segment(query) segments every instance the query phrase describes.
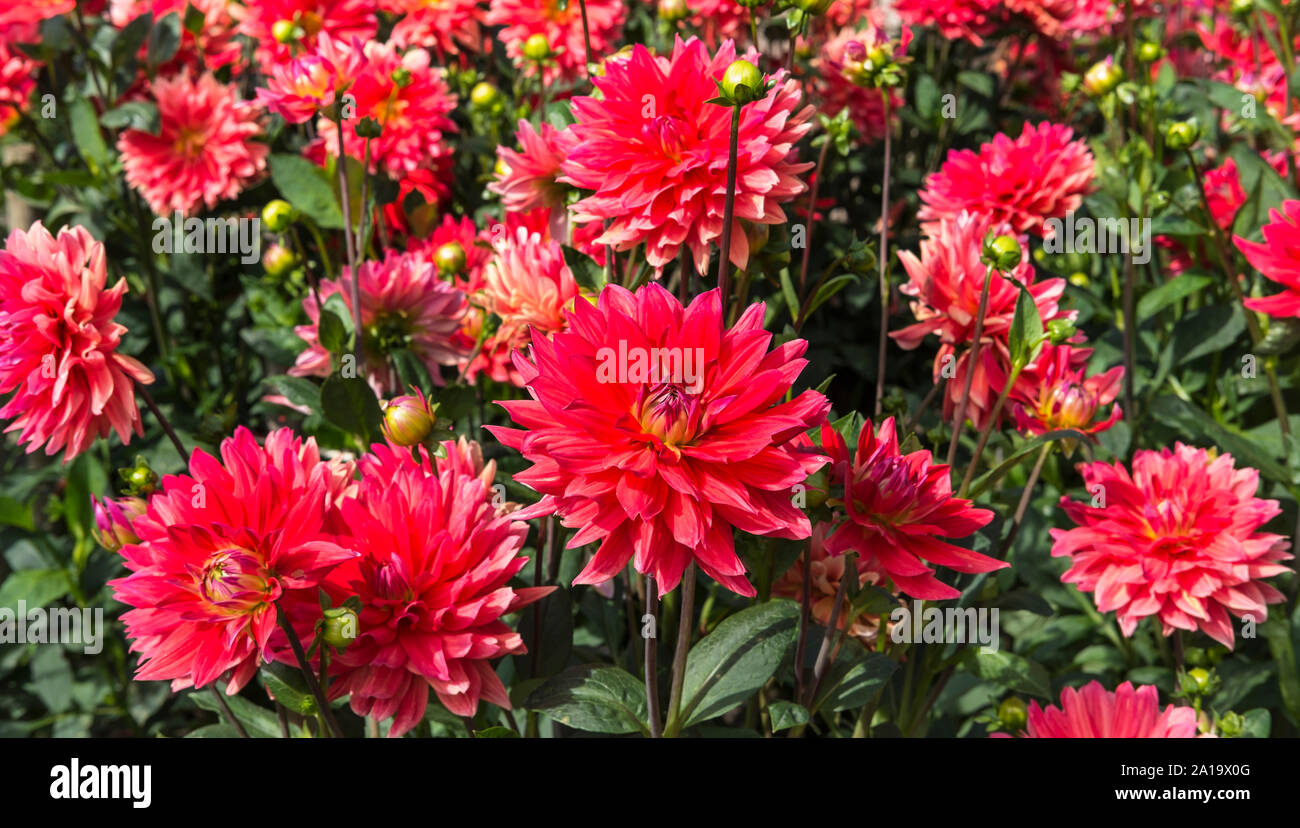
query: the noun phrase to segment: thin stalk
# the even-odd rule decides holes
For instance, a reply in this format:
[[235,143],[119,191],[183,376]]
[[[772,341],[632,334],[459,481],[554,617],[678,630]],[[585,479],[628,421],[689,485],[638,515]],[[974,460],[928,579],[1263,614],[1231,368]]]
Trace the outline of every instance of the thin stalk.
[[1014,514],[1012,526],[1007,538],[1002,543],[998,557],[1004,560],[1017,535],[1031,499],[1033,491],[1053,445],[1049,442],[1043,446],[1029,476]]
[[741,106],[733,106],[730,136],[723,227],[720,250],[719,284],[720,300],[722,305],[721,324],[724,330],[726,325],[726,311],[729,304],[731,266],[730,253],[737,171],[738,140]]
[[984,427],[981,431],[972,459],[967,469],[958,492],[958,497],[964,497],[973,479],[975,471],[979,464],[985,447],[995,425],[998,421],[1010,391],[1014,386],[1022,370],[1022,366],[1014,365],[1010,375],[1004,385]]
[[590,80],[592,59],[592,50],[587,10],[584,0],[579,0],[580,4],[581,16],[584,40],[585,57],[584,66],[588,80]]
[[[856,561],[846,561],[845,571],[840,580],[826,629],[814,668],[812,683],[805,691],[804,706],[811,710],[825,673],[829,665],[834,635],[837,626],[842,605],[845,597],[848,578],[856,575]],[[853,564],[851,572],[849,563]]]
[[[661,738],[662,732],[658,696],[657,661],[657,638],[646,638],[644,658],[645,678],[644,676],[649,721],[652,738]],[[658,606],[657,585],[653,576],[645,575],[646,590],[645,603],[646,613],[651,619],[651,630],[657,635],[657,610]]]
[[960,437],[965,421],[966,411],[974,376],[977,366],[989,296],[991,281],[994,268],[988,265],[982,289],[973,341],[970,347],[966,374],[963,385],[963,389],[954,418],[953,430],[947,458],[947,463],[950,467],[954,464]]
[[308,661],[301,641],[289,622],[280,605],[275,603],[278,624],[285,633],[296,660],[326,724],[335,738],[342,738],[343,734],[340,726]]
[[237,733],[240,738],[251,738],[228,704],[222,692],[220,692],[215,684],[209,684],[208,687],[213,696],[217,701],[224,715]]
[[806,649],[806,642],[811,606],[811,543],[809,549],[804,551],[802,569],[801,610],[794,662],[796,687],[795,692],[795,699],[803,699],[804,660]]
[[685,675],[685,666],[693,630],[695,594],[695,564],[693,560],[687,567],[682,577],[681,607],[679,617],[675,650],[672,669],[672,680],[668,712],[668,723],[666,731],[668,736],[675,736],[680,728],[680,704]]
[[189,455],[186,451],[184,446],[174,430],[168,419],[164,416],[145,386],[136,381],[136,390],[145,401],[147,406],[158,421],[185,463],[189,462]]
[[887,363],[888,329],[890,298],[887,246],[889,210],[889,193],[891,166],[892,135],[889,91],[881,89],[885,127],[884,136],[884,169],[882,179],[881,221],[879,251],[879,277],[881,302],[875,409],[875,416],[878,420],[883,410],[885,375]]
[[[342,211],[344,219],[343,230],[348,264],[351,271],[350,290],[354,327],[354,347],[359,367],[365,365],[364,348],[364,334],[359,283],[360,277],[357,266],[357,253],[355,249],[351,231],[351,219],[349,185],[346,172],[346,158],[342,111],[340,107],[336,120],[339,147],[338,158],[338,173]],[[365,176],[363,169],[363,181]]]
[[804,240],[804,248],[802,253],[799,280],[800,296],[806,296],[806,284],[812,244],[812,234],[815,223],[815,212],[817,197],[831,141],[828,133],[820,150],[810,189],[807,211],[807,230]]

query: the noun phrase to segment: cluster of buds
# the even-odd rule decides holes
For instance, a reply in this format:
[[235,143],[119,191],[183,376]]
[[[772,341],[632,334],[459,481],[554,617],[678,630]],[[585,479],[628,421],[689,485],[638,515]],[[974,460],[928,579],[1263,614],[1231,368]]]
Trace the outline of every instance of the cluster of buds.
[[839,71],[847,80],[855,85],[867,88],[891,88],[901,86],[904,79],[904,67],[912,60],[904,53],[910,37],[910,31],[906,29],[900,41],[881,39],[869,44],[854,39],[846,44]]

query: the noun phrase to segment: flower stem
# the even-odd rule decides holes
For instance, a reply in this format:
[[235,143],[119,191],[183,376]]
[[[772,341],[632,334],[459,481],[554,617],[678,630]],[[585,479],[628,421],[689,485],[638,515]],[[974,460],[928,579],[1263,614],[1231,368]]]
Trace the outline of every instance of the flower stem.
[[971,462],[968,466],[957,494],[958,497],[964,497],[970,486],[988,440],[999,418],[1006,401],[1022,370],[1022,365],[1013,365],[1011,373],[1004,385],[984,427],[981,431]]
[[796,684],[795,693],[795,699],[803,699],[804,669],[804,658],[806,650],[806,643],[811,604],[811,541],[808,549],[804,550],[802,567],[801,610],[800,619],[794,659],[795,679]]
[[726,191],[722,234],[720,250],[719,284],[720,300],[722,304],[721,325],[725,331],[730,294],[731,257],[730,253],[737,171],[738,140],[741,106],[733,106],[729,148]]
[[1011,529],[1006,539],[1002,542],[998,557],[1004,561],[1017,535],[1032,497],[1032,493],[1053,445],[1049,442],[1043,446],[1028,478],[1015,512]]
[[[338,131],[338,172],[341,204],[344,219],[343,226],[347,259],[351,274],[350,295],[353,313],[354,331],[354,345],[358,366],[365,365],[360,289],[359,285],[360,277],[351,230],[351,218],[349,184],[346,171],[346,158],[342,111],[340,106],[336,120]],[[366,172],[363,168],[363,180]]]
[[[662,732],[658,695],[657,660],[657,638],[649,638],[645,639],[644,667],[645,671],[645,685],[649,723],[652,738],[661,738]],[[658,606],[657,585],[653,576],[645,575],[645,610],[650,622],[650,631],[657,635],[657,614]]]
[[878,420],[883,409],[885,374],[887,364],[888,326],[890,299],[887,246],[889,215],[889,197],[892,143],[892,136],[889,89],[881,89],[885,127],[884,134],[884,169],[882,177],[881,223],[879,249],[879,278],[881,302],[875,409],[875,416]]
[[965,422],[968,403],[974,376],[977,366],[984,325],[984,319],[987,311],[991,280],[994,269],[991,265],[987,267],[977,315],[973,341],[970,347],[966,373],[963,384],[963,389],[954,418],[953,430],[946,463],[951,467],[954,463],[961,433]]
[[584,67],[586,71],[588,80],[590,80],[591,75],[592,51],[587,10],[584,0],[579,0],[583,30],[584,44]]
[[208,688],[216,700],[223,713],[240,738],[250,738],[246,730],[231,709],[223,694],[215,684],[208,684]]
[[680,728],[680,706],[685,674],[685,667],[694,625],[694,615],[696,567],[693,561],[687,567],[682,578],[681,603],[673,665],[666,735],[675,737]]
[[182,458],[182,461],[188,463],[189,455],[168,419],[164,416],[145,386],[137,381],[135,385],[137,390],[154,416],[159,422],[161,426]]
[[828,622],[815,664],[812,682],[806,689],[803,704],[811,712],[826,670],[831,662],[832,643],[845,597],[848,578],[857,575],[856,560],[846,560],[845,569],[836,592]]
[[831,136],[827,134],[818,156],[818,160],[811,183],[807,211],[807,230],[804,240],[804,247],[801,259],[799,282],[800,294],[806,296],[806,283],[810,261],[812,234],[815,223],[815,212],[817,197],[831,141]]
[[278,623],[286,635],[300,670],[306,681],[309,689],[316,701],[321,714],[332,735],[336,738],[342,738],[343,734],[340,726],[308,661],[301,641],[289,622],[279,603],[275,604]]

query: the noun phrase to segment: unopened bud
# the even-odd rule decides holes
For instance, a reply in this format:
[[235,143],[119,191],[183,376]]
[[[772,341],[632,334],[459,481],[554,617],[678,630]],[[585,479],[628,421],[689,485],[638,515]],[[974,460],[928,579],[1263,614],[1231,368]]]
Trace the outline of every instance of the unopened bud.
[[410,447],[422,443],[432,432],[437,419],[436,412],[437,405],[431,405],[420,390],[412,388],[414,395],[404,395],[394,398],[385,404],[381,426],[382,433],[389,442],[397,446]]

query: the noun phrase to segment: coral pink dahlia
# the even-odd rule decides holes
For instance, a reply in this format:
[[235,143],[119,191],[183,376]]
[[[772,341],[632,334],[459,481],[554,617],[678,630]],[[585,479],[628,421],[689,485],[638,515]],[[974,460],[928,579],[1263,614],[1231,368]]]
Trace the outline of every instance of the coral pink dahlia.
[[398,737],[419,723],[425,712],[430,688],[454,715],[473,716],[481,699],[510,709],[509,696],[489,661],[500,656],[526,652],[521,639],[501,618],[549,593],[554,587],[514,589],[508,583],[529,560],[519,555],[527,534],[527,524],[496,514],[491,485],[494,468],[484,467],[475,444],[444,442],[447,457],[432,460],[422,446],[418,463],[409,451],[378,445],[360,463],[363,475],[355,498],[344,502],[343,513],[363,555],[331,572],[326,590],[341,602],[354,594],[362,600],[357,638],[333,660],[330,699],[349,695],[354,713],[393,720],[388,736]]
[[[299,50],[313,51],[322,32],[341,42],[350,42],[354,38],[366,41],[376,34],[377,25],[375,0],[243,0],[242,4],[231,3],[231,12],[239,22],[239,31],[257,44],[257,59],[264,69],[273,64],[286,61]],[[280,43],[273,35],[275,24],[282,21],[294,23],[301,32],[300,39],[288,44]]]
[[1300,200],[1289,200],[1283,203],[1281,210],[1271,209],[1269,213],[1269,223],[1263,226],[1264,243],[1256,243],[1237,236],[1234,241],[1250,263],[1266,277],[1282,286],[1283,292],[1271,296],[1246,299],[1246,307],[1276,317],[1300,317]]
[[4,432],[20,430],[19,439],[31,454],[43,445],[48,456],[64,448],[66,462],[87,449],[97,439],[115,431],[123,443],[130,443],[131,433],[144,434],[132,383],[152,384],[154,375],[136,359],[116,351],[126,328],[114,321],[128,286],[125,279],[107,289],[105,248],[83,227],[61,229],[56,240],[38,221],[28,231],[12,230],[0,255],[0,393],[16,392],[0,410],[0,418],[15,418]]
[[542,207],[552,208],[563,205],[567,188],[558,182],[563,159],[571,149],[573,136],[568,130],[558,130],[546,123],[542,123],[540,135],[527,120],[520,120],[516,135],[520,144],[520,151],[514,151],[502,145],[497,148],[498,159],[506,170],[487,188],[501,197],[504,208],[512,212],[523,212]]
[[[674,259],[683,243],[691,249],[698,272],[707,272],[710,245],[722,237],[730,134],[731,109],[707,102],[718,95],[715,83],[736,57],[734,42],[727,40],[711,58],[702,41],[677,39],[671,57],[657,57],[638,44],[628,59],[608,62],[605,77],[592,79],[601,95],[574,98],[573,148],[563,162],[564,181],[593,192],[572,207],[576,221],[611,220],[608,229],[597,241],[623,251],[645,242],[648,263],[659,269]],[[812,106],[800,108],[800,85],[781,70],[774,75],[775,84],[766,97],[743,108],[739,128],[735,217],[729,254],[737,268],[746,266],[750,250],[741,221],[773,225],[787,220],[780,206],[805,189],[797,176],[814,165],[795,162],[795,145],[809,131]]]
[[1252,468],[1236,469],[1231,454],[1217,455],[1179,443],[1174,450],[1136,452],[1131,475],[1121,464],[1090,463],[1079,466],[1094,505],[1062,497],[1061,507],[1079,527],[1070,530],[1052,529],[1053,556],[1070,557],[1071,565],[1061,580],[1093,594],[1100,612],[1116,611],[1122,633],[1131,637],[1140,619],[1157,615],[1166,636],[1176,629],[1201,630],[1231,649],[1235,639],[1230,616],[1266,619],[1266,604],[1285,600],[1283,595],[1261,579],[1290,571],[1278,561],[1289,559],[1289,542],[1281,536],[1256,531],[1281,511],[1276,501],[1255,498],[1259,474]]
[[137,680],[171,680],[173,690],[204,686],[226,675],[228,694],[234,694],[248,682],[263,661],[287,652],[287,638],[277,628],[277,604],[292,618],[306,618],[294,625],[300,637],[319,614],[318,586],[331,568],[355,556],[336,508],[352,483],[350,465],[322,462],[313,439],[302,440],[286,428],[270,433],[263,446],[242,426],[221,445],[220,460],[198,449],[192,453],[188,474],[165,476],[162,490],[149,497],[147,512],[130,521],[140,540],[119,550],[132,574],[109,582],[117,599],[135,608],[122,615],[133,651],[142,653]]
[[1066,344],[1057,346],[1046,344],[1034,362],[1034,369],[1023,372],[1010,396],[1015,402],[1014,414],[1017,428],[1027,434],[1037,436],[1057,429],[1072,429],[1094,435],[1113,426],[1122,416],[1120,405],[1113,405],[1109,416],[1095,424],[1093,420],[1099,408],[1112,403],[1120,391],[1124,372],[1123,366],[1117,366],[1101,374],[1085,377],[1081,365],[1091,353],[1091,349],[1074,348]]
[[560,80],[571,81],[583,76],[587,61],[597,62],[612,51],[620,36],[626,11],[625,4],[617,0],[586,0],[585,9],[592,54],[587,57],[582,6],[576,0],[566,3],[559,0],[489,0],[489,9],[486,19],[487,25],[504,26],[498,36],[505,45],[507,54],[513,60],[523,63],[525,74],[535,76],[537,64],[523,59],[523,45],[531,36],[539,34],[545,37],[554,55],[553,64],[545,68],[544,79],[548,85]]
[[855,453],[850,453],[843,436],[825,423],[821,430],[823,446],[831,460],[831,483],[844,486],[843,507],[847,517],[826,540],[827,553],[838,556],[852,550],[887,575],[901,593],[923,600],[939,600],[958,597],[960,592],[936,579],[930,562],[966,573],[988,572],[1007,567],[1008,563],[945,542],[939,538],[963,538],[990,522],[993,512],[971,506],[971,501],[953,496],[948,465],[933,463],[930,450],[901,454],[893,418],[887,418],[876,431],[868,420],[860,433]]
[[600,547],[574,583],[595,585],[611,579],[633,558],[638,571],[654,576],[664,594],[674,588],[691,561],[729,590],[748,596],[756,594],[734,549],[733,528],[756,535],[801,539],[811,535],[810,520],[793,505],[792,488],[825,463],[824,457],[795,450],[794,440],[824,418],[830,403],[818,392],[806,391],[787,402],[782,401],[805,364],[806,341],[792,340],[768,352],[772,336],[761,328],[764,305],[754,303],[729,330],[721,331],[721,303],[716,289],[700,295],[686,309],[664,288],[652,283],[633,293],[619,286],[605,286],[596,305],[580,300],[566,313],[567,331],[532,339],[532,362],[516,351],[513,359],[533,399],[500,403],[522,429],[489,426],[494,435],[535,464],[515,477],[543,494],[542,501],[516,515],[522,519],[558,512],[566,526],[580,529],[569,542],[570,549],[601,540]]
[[1062,693],[1060,707],[1049,706],[1043,710],[1036,701],[1030,703],[1024,736],[1031,738],[1192,738],[1197,736],[1197,711],[1192,707],[1168,705],[1161,711],[1156,687],[1152,685],[1135,687],[1129,682],[1123,682],[1112,694],[1095,680],[1080,689],[1067,687]]
[[155,213],[163,216],[174,210],[189,214],[234,197],[265,170],[268,146],[255,140],[262,132],[257,105],[240,100],[236,86],[222,84],[209,72],[194,78],[186,69],[172,78],[156,78],[149,87],[159,109],[161,124],[159,135],[136,129],[124,130],[118,141],[127,181],[141,194]]
[[978,153],[968,150],[953,151],[938,172],[928,178],[920,195],[924,205],[917,215],[923,221],[955,216],[963,211],[988,213],[996,223],[1009,222],[1018,233],[1044,234],[1045,222],[1051,218],[1060,218],[1079,207],[1094,178],[1094,158],[1083,140],[1072,140],[1073,130],[1045,122],[1037,126],[1026,123],[1021,135],[1015,139],[999,133],[991,142],[983,144]]

